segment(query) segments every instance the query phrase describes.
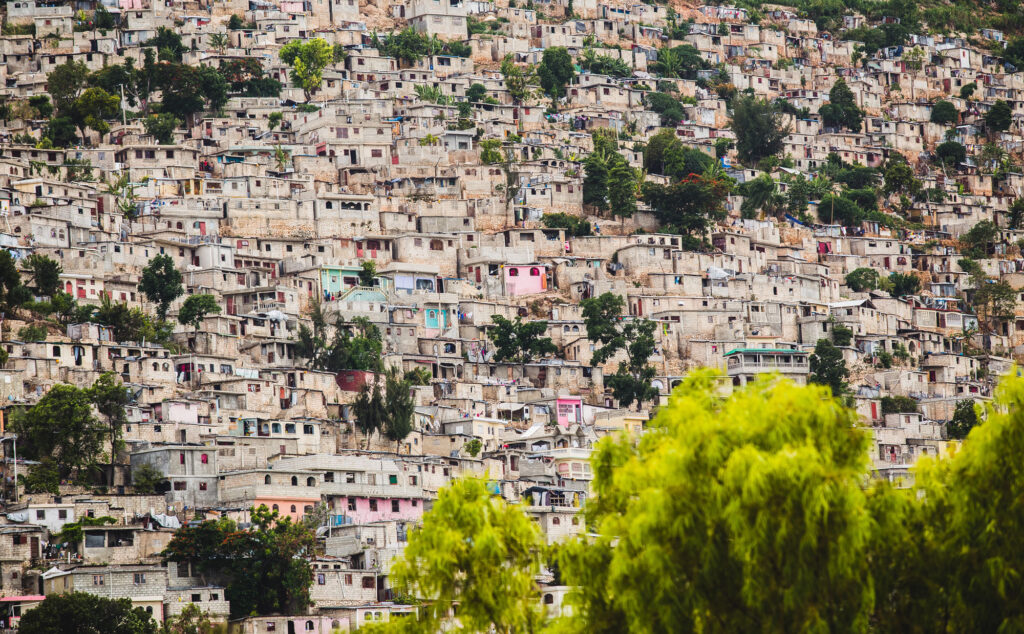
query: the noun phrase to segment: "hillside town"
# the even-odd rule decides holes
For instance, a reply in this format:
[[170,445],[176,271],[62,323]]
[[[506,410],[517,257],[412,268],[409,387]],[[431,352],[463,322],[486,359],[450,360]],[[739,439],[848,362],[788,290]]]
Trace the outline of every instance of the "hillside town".
[[[600,3],[583,0],[76,0],[8,0],[3,17],[0,105],[0,379],[3,482],[0,533],[0,629],[13,628],[48,596],[76,592],[129,601],[161,624],[197,614],[245,633],[341,632],[417,615],[416,601],[394,589],[392,567],[443,488],[466,475],[485,479],[491,494],[522,506],[550,546],[586,533],[595,446],[606,436],[642,437],[677,385],[698,368],[711,368],[723,396],[771,372],[801,384],[823,384],[852,408],[871,437],[870,473],[901,488],[912,484],[914,462],[964,437],[1024,348],[1024,78],[1024,49],[995,27],[957,33],[900,0],[832,14],[782,4]],[[303,598],[255,596],[186,547],[184,535],[213,525],[265,530],[286,520],[312,536],[301,555],[312,576]],[[537,574],[544,611],[559,616],[568,589],[554,569]]]

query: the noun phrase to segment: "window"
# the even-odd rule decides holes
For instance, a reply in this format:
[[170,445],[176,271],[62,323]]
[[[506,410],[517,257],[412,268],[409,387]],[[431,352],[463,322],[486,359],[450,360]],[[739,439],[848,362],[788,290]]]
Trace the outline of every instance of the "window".
[[179,453],[179,463],[181,464],[185,464],[185,453]]
[[314,622],[311,620],[307,620],[305,624],[305,630],[308,631],[313,631],[315,626],[314,627]]
[[374,577],[370,576],[363,576],[362,579],[362,587],[365,589],[371,589],[375,588],[375,581]]
[[206,491],[207,489],[207,483],[205,482],[200,482],[198,487],[200,491]]
[[377,506],[377,500],[370,499],[369,502],[370,511],[375,512],[378,510]]
[[173,489],[176,491],[183,491],[187,489],[187,484],[183,481],[175,481],[173,484]]
[[306,435],[314,435],[314,426],[311,424],[305,424],[303,433]]
[[279,505],[275,504],[272,505],[272,510],[275,511],[279,511]]
[[292,476],[291,481],[291,485],[294,486],[298,486],[298,480],[297,476]]
[[400,511],[400,504],[398,500],[392,500],[391,503],[391,507],[392,513],[399,513]]
[[264,482],[265,485],[270,485],[271,483],[271,477],[268,473],[268,475],[265,475]]
[[306,482],[307,486],[312,487],[316,486],[316,478],[314,477],[308,477]]
[[344,575],[345,579],[345,584],[348,585],[352,585],[353,581],[353,577],[352,574],[346,574]]
[[39,520],[45,519],[45,511],[43,510],[37,510],[36,513],[36,519],[41,519]]
[[61,510],[58,510],[58,519],[67,519],[67,510],[63,509],[59,509]]
[[191,594],[191,601],[192,603],[196,603],[201,602],[202,598],[201,599],[201,594],[196,593],[192,593],[194,594]]
[[349,511],[356,511],[356,500],[353,498],[349,498],[347,501],[347,507]]
[[392,485],[397,485],[398,483],[398,475],[396,474],[393,474],[389,475],[389,484]]
[[275,632],[276,630],[276,623],[271,621],[267,621],[269,622],[266,622],[266,631],[269,632]]
[[133,583],[136,585],[146,584],[146,580],[145,573],[134,573],[133,578]]
[[105,579],[103,575],[93,575],[93,582],[94,586],[101,586],[105,585]]
[[290,512],[292,513],[296,513],[297,511],[297,506],[295,505],[291,505],[290,508]]
[[519,272],[518,269],[514,268],[510,268],[508,273],[510,277],[514,276],[518,276]]

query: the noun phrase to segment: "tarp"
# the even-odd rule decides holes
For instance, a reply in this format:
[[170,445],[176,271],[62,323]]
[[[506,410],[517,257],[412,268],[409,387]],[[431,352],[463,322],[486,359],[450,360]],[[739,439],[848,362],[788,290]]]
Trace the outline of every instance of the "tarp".
[[169,528],[176,529],[181,527],[181,522],[177,517],[163,514],[150,514],[150,516],[156,523],[165,528]]

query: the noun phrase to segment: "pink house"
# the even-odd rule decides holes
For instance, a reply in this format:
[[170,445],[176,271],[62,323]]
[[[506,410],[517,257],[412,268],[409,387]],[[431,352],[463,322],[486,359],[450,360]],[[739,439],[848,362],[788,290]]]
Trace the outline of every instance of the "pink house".
[[347,516],[352,518],[355,523],[366,523],[384,520],[419,521],[423,513],[423,501],[419,499],[396,498],[360,497],[340,497],[338,509]]
[[562,427],[567,428],[572,424],[583,423],[583,409],[582,398],[576,397],[561,397],[556,399],[556,407],[557,423]]
[[506,295],[513,296],[535,294],[545,292],[547,288],[546,266],[542,264],[532,264],[528,265],[505,265],[503,275]]

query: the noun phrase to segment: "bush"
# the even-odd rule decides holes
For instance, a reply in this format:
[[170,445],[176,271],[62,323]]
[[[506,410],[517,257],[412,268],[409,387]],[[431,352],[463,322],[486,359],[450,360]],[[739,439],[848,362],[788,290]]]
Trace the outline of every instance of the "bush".
[[23,342],[34,342],[45,341],[49,332],[46,327],[41,325],[29,325],[19,329],[17,333],[18,339]]
[[883,414],[898,413],[918,413],[918,402],[911,398],[902,396],[887,396],[881,398],[881,408]]

